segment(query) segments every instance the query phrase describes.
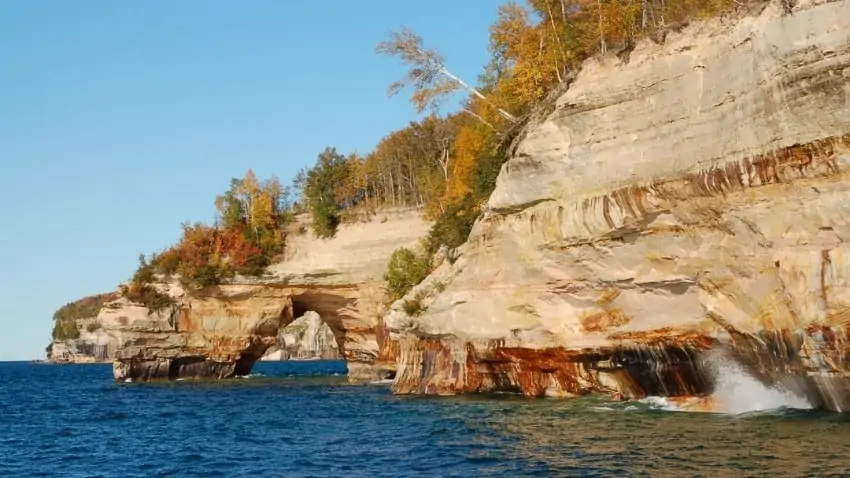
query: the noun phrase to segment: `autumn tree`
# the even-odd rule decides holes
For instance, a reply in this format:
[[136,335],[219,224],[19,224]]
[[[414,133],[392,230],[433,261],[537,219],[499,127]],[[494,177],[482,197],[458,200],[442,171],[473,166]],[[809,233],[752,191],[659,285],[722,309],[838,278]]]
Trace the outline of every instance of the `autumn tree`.
[[465,126],[460,129],[453,142],[452,149],[454,160],[449,178],[446,185],[446,202],[456,202],[472,192],[473,175],[479,158],[484,151],[486,138],[483,133],[471,126]]
[[289,190],[274,176],[260,181],[250,168],[242,178],[231,178],[229,189],[215,198],[216,220],[212,226],[198,222],[183,224],[181,237],[177,243],[159,254],[153,254],[149,259],[142,255],[137,271],[123,291],[125,296],[154,310],[170,305],[170,298],[156,289],[155,283],[175,276],[189,289],[219,284],[237,274],[248,275],[261,275],[269,264],[283,253],[286,238],[285,227],[292,218]]

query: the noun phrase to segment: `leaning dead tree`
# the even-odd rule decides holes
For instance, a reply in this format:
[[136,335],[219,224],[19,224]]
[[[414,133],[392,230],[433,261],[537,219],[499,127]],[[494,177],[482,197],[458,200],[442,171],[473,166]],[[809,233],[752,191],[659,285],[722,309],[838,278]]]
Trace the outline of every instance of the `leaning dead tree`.
[[[377,53],[398,57],[406,64],[410,66],[407,75],[401,80],[390,85],[388,91],[391,96],[396,94],[407,86],[411,86],[415,89],[411,99],[419,114],[428,108],[435,109],[447,97],[461,88],[482,100],[491,104],[483,94],[450,72],[445,66],[443,57],[438,51],[425,49],[421,38],[405,26],[399,30],[391,32],[389,39],[379,43],[376,49]],[[517,122],[517,118],[501,108],[496,107],[498,113],[512,123]]]

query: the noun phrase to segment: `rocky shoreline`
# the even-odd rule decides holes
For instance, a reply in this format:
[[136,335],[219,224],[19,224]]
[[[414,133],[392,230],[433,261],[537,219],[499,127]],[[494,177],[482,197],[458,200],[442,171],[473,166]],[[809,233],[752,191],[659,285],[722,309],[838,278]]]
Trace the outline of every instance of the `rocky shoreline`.
[[294,237],[289,258],[271,267],[268,276],[189,292],[172,282],[158,285],[176,304],[155,312],[120,298],[104,307],[96,318],[114,345],[115,381],[244,376],[271,348],[287,343],[279,335],[308,310],[318,314],[309,341],[314,355],[330,354],[333,338],[354,382],[393,379],[394,393],[443,395],[490,392],[567,397],[596,393],[629,400],[661,395],[709,409],[717,380],[717,353],[737,362],[764,385],[788,389],[821,409],[850,410],[850,248],[850,74],[850,0],[799,2],[789,13],[775,1],[758,14],[729,24],[712,19],[670,33],[662,44],[643,40],[625,60],[610,55],[588,61],[550,111],[527,124],[467,242],[387,311],[381,278],[393,250],[415,246],[430,227],[415,210],[389,211],[382,220],[344,226],[333,240],[315,240],[310,234]]

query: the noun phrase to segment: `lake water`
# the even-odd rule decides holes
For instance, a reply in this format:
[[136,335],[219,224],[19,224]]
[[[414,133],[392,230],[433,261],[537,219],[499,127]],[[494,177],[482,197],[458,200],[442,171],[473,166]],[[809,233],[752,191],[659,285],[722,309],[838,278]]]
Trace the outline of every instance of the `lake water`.
[[[782,409],[730,415],[668,411],[663,400],[614,404],[594,398],[568,400],[523,398],[508,396],[436,397],[393,396],[385,385],[357,386],[347,384],[343,362],[285,362],[258,364],[253,376],[221,382],[179,382],[156,384],[113,384],[110,365],[49,365],[0,362],[0,477],[138,477],[161,476],[291,477],[324,476],[367,477],[459,476],[513,477],[530,476],[846,476],[850,471],[850,415]],[[760,397],[743,394],[738,411],[746,412],[748,399],[757,404]]]

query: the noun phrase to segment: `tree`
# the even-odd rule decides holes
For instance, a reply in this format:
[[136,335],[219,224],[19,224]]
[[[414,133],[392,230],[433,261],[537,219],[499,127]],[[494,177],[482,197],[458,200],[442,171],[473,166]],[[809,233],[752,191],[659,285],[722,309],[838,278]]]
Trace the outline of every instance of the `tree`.
[[484,133],[470,126],[463,126],[454,139],[453,146],[455,159],[451,174],[446,187],[446,202],[454,202],[460,200],[472,191],[473,177],[476,165],[486,146]]
[[350,208],[355,206],[366,198],[367,179],[365,174],[364,165],[364,160],[356,154],[351,154],[345,160],[345,169],[344,180],[336,185],[334,195],[337,203],[344,208]]
[[[390,39],[379,43],[376,50],[379,54],[399,57],[406,64],[410,66],[407,75],[401,80],[390,85],[388,91],[391,96],[410,84],[414,87],[414,93],[411,99],[419,114],[429,108],[436,110],[440,102],[460,88],[464,89],[481,99],[486,101],[486,97],[480,92],[463,81],[448,70],[445,66],[443,57],[438,51],[424,48],[422,39],[406,27],[390,33]],[[517,122],[516,118],[506,111],[499,109],[499,113],[511,122]]]
[[246,223],[246,210],[244,202],[240,197],[240,193],[242,189],[242,180],[235,178],[231,179],[230,188],[222,195],[216,197],[215,204],[219,219],[220,224],[227,229],[238,227]]
[[329,147],[319,154],[315,166],[306,173],[302,194],[311,214],[315,233],[320,237],[332,237],[336,232],[339,222],[340,205],[337,201],[336,190],[337,186],[346,182],[348,170],[345,157],[338,153],[335,148]]

